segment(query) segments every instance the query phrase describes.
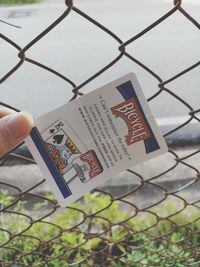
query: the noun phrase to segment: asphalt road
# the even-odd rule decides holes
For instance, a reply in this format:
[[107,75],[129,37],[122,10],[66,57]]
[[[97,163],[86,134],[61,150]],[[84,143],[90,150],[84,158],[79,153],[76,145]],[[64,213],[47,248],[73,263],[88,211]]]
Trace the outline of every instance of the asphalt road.
[[[80,84],[112,60],[119,54],[118,43],[102,31],[74,12],[71,12],[67,18],[26,53],[27,56],[53,68],[69,78],[77,84]],[[178,11],[160,25],[138,40],[127,46],[127,51],[148,66],[164,80],[168,79],[198,61],[200,54],[200,36],[197,28]],[[67,102],[71,96],[71,86],[61,79],[27,62],[11,77],[1,85],[0,100],[20,108],[27,110],[35,116],[40,115]],[[90,0],[78,1],[76,6],[97,20],[116,34],[124,41],[128,40],[171,9],[172,5],[169,1],[151,0],[96,1]],[[21,26],[21,29],[14,28],[0,22],[0,32],[6,35],[23,47],[58,17],[64,11],[65,7],[61,2],[48,6],[44,4],[21,7],[0,8],[0,19]],[[157,81],[143,69],[125,57],[97,79],[84,87],[82,92],[86,93],[129,72],[136,73],[147,98],[158,92]],[[163,127],[170,124],[177,125],[187,117],[188,110],[178,101],[166,93],[163,93],[149,104],[159,123]],[[199,86],[200,82],[199,67],[169,84],[168,87],[186,101],[195,109],[199,109]],[[0,38],[0,74],[1,78],[18,60],[16,50]],[[199,20],[200,6],[186,3],[185,8],[195,19]]]

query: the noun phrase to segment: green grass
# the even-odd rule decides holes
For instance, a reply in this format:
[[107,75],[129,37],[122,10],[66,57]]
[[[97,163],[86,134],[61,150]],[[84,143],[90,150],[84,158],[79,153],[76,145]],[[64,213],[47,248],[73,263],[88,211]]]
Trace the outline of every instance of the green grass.
[[0,0],[0,5],[15,5],[30,4],[40,2],[40,0]]
[[[5,247],[0,249],[0,258],[6,263],[12,260],[17,261],[19,266],[45,266],[48,261],[48,267],[68,267],[71,263],[80,262],[72,265],[75,267],[82,267],[95,266],[100,263],[109,261],[109,267],[169,267],[174,266],[178,267],[199,266],[200,258],[199,254],[200,234],[200,214],[198,206],[188,206],[185,210],[177,200],[170,198],[162,203],[162,207],[157,207],[131,215],[127,210],[122,210],[119,200],[113,201],[110,206],[111,201],[110,196],[98,193],[87,193],[84,198],[84,202],[77,202],[53,216],[42,221],[33,223],[31,227],[29,218],[19,214],[13,213],[2,213],[0,217],[0,228],[8,231],[0,231],[0,243],[1,245],[10,240],[9,232],[13,238]],[[10,195],[8,191],[2,190],[0,194],[0,208],[7,206],[14,201],[14,197]],[[26,209],[26,202],[19,201],[14,210],[23,214],[29,214]],[[35,203],[34,213],[38,214],[41,210],[46,208],[47,202]],[[88,258],[88,262],[84,263],[84,258]],[[113,257],[112,261],[108,260]],[[19,257],[23,254],[22,258]]]

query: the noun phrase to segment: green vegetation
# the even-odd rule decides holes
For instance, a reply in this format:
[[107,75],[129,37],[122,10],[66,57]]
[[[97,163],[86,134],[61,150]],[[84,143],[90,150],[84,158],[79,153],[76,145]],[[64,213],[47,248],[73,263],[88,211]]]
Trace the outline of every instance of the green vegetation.
[[[105,262],[107,266],[120,267],[126,266],[133,267],[142,267],[146,266],[151,267],[167,267],[174,266],[179,267],[198,266],[200,259],[199,254],[200,234],[200,215],[198,206],[189,206],[185,209],[172,198],[162,204],[162,206],[139,212],[131,213],[124,209],[121,202],[117,200],[111,202],[110,196],[98,193],[89,193],[85,195],[84,202],[78,202],[74,203],[69,207],[59,212],[55,215],[37,222],[32,223],[28,215],[32,216],[39,213],[43,210],[49,208],[48,202],[40,202],[35,204],[33,212],[28,214],[26,207],[26,201],[19,201],[15,206],[14,210],[10,209],[9,211],[0,213],[0,228],[7,231],[0,230],[0,245],[6,244],[0,249],[0,258],[6,263],[17,261],[17,266],[25,265],[44,266],[48,263],[48,267],[66,267],[73,263],[78,262],[72,266],[79,267],[96,266],[97,264]],[[0,196],[0,201],[1,209],[15,201],[14,196],[10,196],[8,191],[2,190]],[[113,257],[113,262],[109,260]],[[87,259],[87,263],[83,260]]]
[[40,2],[40,0],[0,0],[0,5],[15,5],[26,4],[30,4]]

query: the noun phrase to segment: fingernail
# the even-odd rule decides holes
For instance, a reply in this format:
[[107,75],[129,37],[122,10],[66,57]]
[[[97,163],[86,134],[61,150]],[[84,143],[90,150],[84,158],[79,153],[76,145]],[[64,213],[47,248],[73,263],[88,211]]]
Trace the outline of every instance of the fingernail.
[[31,115],[29,113],[25,112],[20,112],[18,113],[12,114],[7,116],[3,118],[4,120],[4,125],[7,131],[9,136],[14,139],[19,139],[17,138],[23,137],[28,134],[31,128],[33,123],[33,119]]

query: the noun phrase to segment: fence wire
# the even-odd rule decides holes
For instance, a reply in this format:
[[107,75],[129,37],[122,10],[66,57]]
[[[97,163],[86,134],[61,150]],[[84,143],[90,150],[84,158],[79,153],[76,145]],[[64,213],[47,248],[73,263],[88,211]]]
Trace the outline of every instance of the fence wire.
[[[163,168],[152,177],[133,170],[126,170],[127,176],[134,176],[134,183],[126,187],[121,186],[117,193],[113,193],[111,189],[96,189],[81,200],[62,210],[50,194],[38,194],[33,190],[38,189],[45,183],[45,178],[30,188],[24,190],[13,184],[8,184],[6,180],[0,182],[1,188],[0,202],[1,206],[0,215],[0,266],[113,266],[117,267],[124,266],[174,266],[178,267],[187,266],[200,266],[200,215],[199,194],[191,197],[194,191],[198,187],[200,180],[199,166],[194,165],[199,160],[200,148],[190,146],[184,154],[175,148],[171,147],[168,153],[168,159]],[[72,0],[65,0],[66,9],[54,22],[23,48],[0,32],[0,38],[15,49],[19,59],[17,64],[4,75],[0,80],[1,85],[18,70],[26,61],[54,74],[68,83],[72,88],[72,100],[81,95],[81,89],[125,57],[150,74],[156,80],[158,87],[157,92],[148,99],[149,102],[161,95],[165,92],[174,98],[188,110],[188,118],[185,122],[165,133],[166,138],[194,121],[199,123],[200,109],[194,109],[187,100],[176,94],[174,90],[170,90],[170,83],[198,67],[200,63],[199,61],[167,80],[164,80],[150,68],[126,51],[127,47],[136,41],[175,13],[178,12],[198,29],[200,25],[185,9],[181,0],[177,0],[172,3],[171,10],[136,35],[125,41],[103,25],[73,5]],[[80,15],[82,19],[88,21],[96,26],[96,30],[102,30],[116,41],[118,45],[118,55],[112,61],[79,85],[54,69],[26,56],[26,52],[67,17],[70,12],[74,12]],[[167,182],[162,182],[165,176],[174,181],[175,172],[180,173],[181,168],[190,173],[190,178],[181,182],[174,182],[172,189]],[[11,160],[23,159],[25,162],[34,164],[34,160],[17,154],[14,150],[1,159],[1,168]],[[148,194],[148,200],[144,201],[146,191],[153,193]],[[9,107],[6,103],[0,104]]]

